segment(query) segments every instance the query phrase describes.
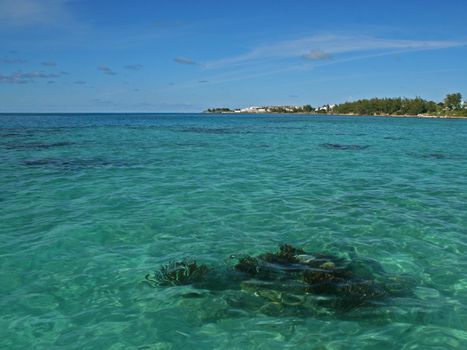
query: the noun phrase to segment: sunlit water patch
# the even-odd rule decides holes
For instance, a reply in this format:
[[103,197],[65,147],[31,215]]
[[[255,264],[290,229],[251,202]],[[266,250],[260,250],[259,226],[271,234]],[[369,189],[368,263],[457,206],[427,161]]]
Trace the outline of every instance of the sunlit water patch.
[[[33,115],[0,115],[0,294],[0,349],[231,349],[462,349],[467,347],[467,160],[467,123],[463,120],[256,115],[244,116],[119,114]],[[286,242],[303,250],[284,262],[278,247]],[[193,269],[192,261],[208,270]],[[172,283],[174,278],[188,283]]]

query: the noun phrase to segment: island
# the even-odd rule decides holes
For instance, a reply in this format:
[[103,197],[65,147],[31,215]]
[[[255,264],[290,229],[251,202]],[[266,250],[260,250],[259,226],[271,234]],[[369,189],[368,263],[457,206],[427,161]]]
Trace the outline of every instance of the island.
[[292,106],[288,105],[276,106],[254,106],[243,108],[230,109],[225,107],[219,108],[210,108],[204,111],[204,113],[242,113],[249,114],[253,113],[310,114],[323,115],[321,114],[364,116],[397,116],[447,118],[467,118],[467,102],[463,101],[461,93],[447,94],[442,102],[436,102],[423,99],[419,97],[413,98],[405,98],[401,97],[393,98],[380,98],[362,99],[355,101],[336,104],[328,104],[317,107],[313,107],[309,104],[300,106]]

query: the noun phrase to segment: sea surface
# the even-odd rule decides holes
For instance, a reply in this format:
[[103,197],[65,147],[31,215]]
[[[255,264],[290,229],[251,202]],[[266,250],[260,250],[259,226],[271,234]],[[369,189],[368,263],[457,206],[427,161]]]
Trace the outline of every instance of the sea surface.
[[[162,114],[1,114],[0,123],[0,349],[356,349],[467,349],[467,120],[325,116]],[[247,286],[232,279],[232,257],[275,251],[285,242],[310,252],[324,252],[348,260],[356,260],[390,279],[404,281],[402,292],[368,304],[345,309],[319,306],[319,297],[303,295],[294,296]],[[220,288],[204,289],[191,285],[162,286],[145,282],[145,277],[169,262],[189,257],[216,270]]]

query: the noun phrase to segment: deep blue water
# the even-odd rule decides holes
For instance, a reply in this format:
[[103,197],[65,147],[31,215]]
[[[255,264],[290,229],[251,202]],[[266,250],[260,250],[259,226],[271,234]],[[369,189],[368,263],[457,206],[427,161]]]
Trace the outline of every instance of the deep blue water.
[[[328,116],[160,114],[4,114],[0,116],[0,349],[11,349],[443,349],[467,349],[467,120]],[[232,279],[232,255],[255,255],[276,250],[281,243],[290,243],[309,252],[326,252],[347,261],[357,261],[385,280],[401,282],[402,292],[347,309],[320,306],[326,296],[279,291],[246,277],[242,283]],[[192,285],[166,287],[146,284],[144,278],[165,263],[190,257],[216,271],[220,288],[198,288]]]

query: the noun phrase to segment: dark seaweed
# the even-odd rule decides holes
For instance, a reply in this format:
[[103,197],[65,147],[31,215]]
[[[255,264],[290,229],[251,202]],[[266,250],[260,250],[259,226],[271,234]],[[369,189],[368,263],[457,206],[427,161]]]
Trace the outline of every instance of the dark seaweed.
[[235,265],[235,269],[241,272],[249,274],[254,275],[259,273],[259,260],[253,257],[248,256],[246,257],[240,258],[239,262]]
[[250,130],[246,130],[245,128],[224,128],[204,127],[187,127],[183,128],[178,128],[174,131],[188,133],[211,134],[217,134],[221,135],[226,134],[242,134],[257,133]]
[[466,156],[458,154],[440,153],[429,153],[421,154],[413,153],[409,153],[411,156],[423,159],[428,159],[433,160],[431,159],[444,160],[466,160],[467,158]]
[[405,139],[401,137],[391,136],[386,136],[388,137],[384,137],[384,139],[391,140],[403,140]]
[[368,146],[370,145],[364,145],[344,144],[339,144],[325,143],[320,146],[328,149],[339,150],[364,150],[370,147]]
[[21,136],[23,135],[15,133],[11,133],[1,134],[0,132],[0,137],[5,138],[14,137]]
[[78,159],[56,158],[45,158],[41,159],[27,160],[23,162],[23,164],[30,167],[46,167],[57,168],[63,170],[78,170],[88,168],[115,167],[130,167],[136,165],[131,163],[119,161],[111,160],[99,159]]
[[199,265],[193,260],[185,259],[179,262],[174,261],[162,266],[159,270],[154,273],[154,275],[149,274],[144,277],[150,283],[156,283],[163,286],[172,285],[182,285],[191,284],[196,281],[199,280],[207,273],[208,269],[206,265]]
[[9,149],[14,150],[14,149],[18,150],[25,149],[47,149],[59,147],[69,146],[74,144],[73,142],[63,141],[64,142],[46,143],[41,143],[37,142],[29,143],[14,143],[12,142],[5,144],[6,148]]
[[296,248],[288,244],[280,245],[279,252],[269,253],[260,256],[261,259],[269,263],[278,264],[294,264],[299,262],[297,255],[304,254],[306,253],[302,249]]
[[432,153],[430,154],[425,154],[421,157],[423,158],[430,159],[447,159],[452,158],[448,155],[439,153]]
[[239,132],[237,131],[226,128],[214,128],[194,127],[188,127],[190,128],[185,128],[178,131],[185,132],[195,133],[214,134],[235,134]]
[[30,166],[39,166],[51,164],[58,164],[58,162],[51,159],[41,159],[37,160],[32,160],[24,161],[24,164]]

